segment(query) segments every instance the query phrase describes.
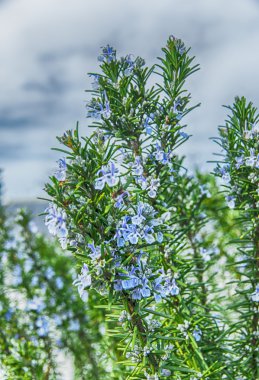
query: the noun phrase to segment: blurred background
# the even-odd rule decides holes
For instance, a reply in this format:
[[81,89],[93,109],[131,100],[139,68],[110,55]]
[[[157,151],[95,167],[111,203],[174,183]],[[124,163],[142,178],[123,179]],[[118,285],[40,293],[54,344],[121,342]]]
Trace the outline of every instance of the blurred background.
[[65,130],[74,128],[77,119],[80,123],[81,133],[88,134],[85,105],[88,95],[83,91],[91,86],[86,72],[98,70],[97,58],[100,47],[109,43],[117,49],[119,55],[130,53],[141,56],[149,63],[153,63],[170,34],[184,40],[187,46],[191,46],[197,62],[201,63],[201,70],[192,77],[187,85],[193,96],[193,102],[201,102],[202,106],[192,113],[187,131],[194,136],[184,145],[183,151],[189,163],[209,170],[209,166],[205,161],[213,159],[212,153],[218,149],[208,138],[217,134],[217,126],[225,121],[226,111],[220,105],[231,104],[235,95],[244,95],[259,105],[259,77],[258,73],[259,51],[259,0],[128,0],[0,0],[0,166],[3,170],[4,190],[4,202],[30,205],[38,197],[44,195],[42,189],[49,176],[56,168],[56,161],[60,156],[49,149],[58,145],[55,137],[62,134]]

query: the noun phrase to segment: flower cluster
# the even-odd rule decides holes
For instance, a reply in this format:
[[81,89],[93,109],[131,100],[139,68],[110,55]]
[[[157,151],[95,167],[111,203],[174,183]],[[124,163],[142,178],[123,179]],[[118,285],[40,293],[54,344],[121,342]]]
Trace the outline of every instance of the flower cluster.
[[161,243],[163,239],[163,235],[161,231],[155,232],[155,227],[160,225],[161,221],[155,218],[155,210],[148,203],[139,202],[137,206],[136,215],[126,215],[118,225],[117,225],[115,238],[116,238],[118,247],[124,247],[126,243],[136,245],[140,240],[144,240],[149,244],[156,242]]
[[103,62],[110,63],[114,60],[116,59],[116,52],[112,46],[108,45],[102,48],[102,55],[101,53],[98,57],[98,61]]
[[101,100],[98,100],[94,99],[87,103],[87,118],[101,119],[102,116],[104,119],[108,119],[111,117],[111,113],[110,104],[107,98],[107,96],[105,92],[104,93],[103,95],[104,99],[104,105]]

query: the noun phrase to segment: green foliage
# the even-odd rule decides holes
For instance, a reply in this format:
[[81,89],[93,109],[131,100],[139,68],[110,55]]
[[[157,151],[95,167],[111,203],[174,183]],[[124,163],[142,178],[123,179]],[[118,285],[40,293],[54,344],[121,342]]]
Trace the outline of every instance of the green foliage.
[[[90,100],[87,105],[87,116],[94,131],[90,137],[84,137],[78,126],[58,138],[62,148],[55,148],[64,155],[58,162],[58,168],[45,188],[50,203],[45,212],[45,221],[50,233],[57,237],[66,254],[36,232],[28,216],[22,211],[11,229],[6,223],[4,209],[0,208],[0,243],[3,269],[0,273],[1,289],[0,361],[12,379],[58,379],[57,350],[61,349],[74,357],[76,379],[128,379],[219,380],[258,380],[259,227],[258,218],[258,171],[259,165],[258,126],[259,116],[255,107],[243,98],[236,98],[225,125],[219,128],[219,137],[214,139],[221,149],[214,174],[191,173],[184,167],[184,159],[176,149],[190,137],[185,131],[184,117],[199,105],[191,105],[191,97],[186,88],[186,79],[200,68],[182,41],[171,36],[156,64],[149,69],[142,58],[129,55],[119,59],[115,50],[108,45],[99,57],[100,73],[90,73],[93,81]],[[54,324],[55,332],[44,330],[46,326],[38,323],[39,318],[46,318]],[[27,307],[39,297],[44,307]],[[79,295],[75,295],[72,283],[77,286]],[[220,186],[215,175],[221,178]],[[76,275],[75,266],[81,271]]]

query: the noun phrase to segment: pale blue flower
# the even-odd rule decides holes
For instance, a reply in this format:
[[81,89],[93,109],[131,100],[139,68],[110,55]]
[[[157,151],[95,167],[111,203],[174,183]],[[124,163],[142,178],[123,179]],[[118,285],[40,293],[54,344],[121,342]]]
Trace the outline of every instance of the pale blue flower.
[[89,255],[93,261],[99,260],[101,257],[101,250],[100,246],[95,247],[94,241],[93,243],[88,243],[88,248],[90,248],[92,252],[90,255],[89,253]]
[[62,278],[61,277],[57,277],[55,281],[55,282],[57,289],[61,290],[61,288],[62,290],[64,286],[64,282]]
[[96,74],[89,74],[89,77],[93,78],[92,86],[93,90],[98,90],[99,88],[99,81],[100,75]]
[[145,226],[144,230],[143,237],[149,245],[150,244],[151,244],[155,242],[154,232],[153,228],[149,226]]
[[161,371],[161,375],[166,377],[171,376],[171,371],[167,369],[162,369]]
[[124,290],[128,290],[134,288],[139,285],[139,279],[135,274],[136,270],[134,267],[128,272],[129,273],[122,276],[127,278],[124,281],[122,278],[121,283],[122,287]]
[[150,184],[147,188],[149,197],[151,198],[155,198],[157,194],[157,191],[160,185],[160,180],[158,179],[154,179],[152,178],[150,182]]
[[58,160],[58,169],[54,174],[54,175],[58,181],[65,181],[66,179],[66,174],[67,166],[65,158],[63,158]]
[[135,163],[132,166],[133,171],[133,175],[137,176],[141,176],[142,175],[144,170],[143,169],[142,162],[141,164],[141,159],[138,155],[135,159]]
[[177,109],[179,108],[177,107],[181,106],[182,100],[180,97],[177,99],[176,99],[173,105],[173,106],[172,110],[175,115],[176,115],[175,117],[179,122],[182,119],[183,113]]
[[151,124],[152,124],[154,119],[154,115],[152,114],[148,116],[145,119],[144,123],[144,127],[146,131],[146,134],[151,135],[152,133],[152,128]]
[[23,281],[22,274],[22,270],[21,266],[17,264],[17,265],[14,266],[12,273],[13,278],[12,279],[13,285],[16,286],[20,285]]
[[120,211],[123,208],[124,204],[124,198],[128,197],[129,196],[129,192],[125,191],[127,192],[124,192],[121,194],[117,196],[115,205],[113,206],[119,209]]
[[190,136],[190,135],[183,131],[180,131],[178,132],[181,137],[185,139],[189,138]]
[[11,320],[14,313],[14,310],[11,308],[9,308],[5,314],[5,318],[8,323],[10,320]]
[[25,273],[26,273],[30,272],[32,268],[34,263],[32,259],[29,257],[25,259],[24,264],[24,269]]
[[61,209],[57,207],[54,203],[50,203],[49,207],[45,210],[47,214],[45,218],[45,223],[48,228],[49,231],[52,235],[57,236],[60,238],[66,238],[68,234],[68,232],[66,226],[66,213]]
[[162,299],[162,298],[166,296],[165,288],[164,287],[162,283],[164,280],[163,276],[160,276],[156,278],[153,283],[152,286],[154,293],[154,297],[156,302],[160,302]]
[[102,104],[94,99],[91,100],[91,101],[86,104],[87,112],[87,113],[86,117],[89,118],[100,119],[102,114],[103,108]]
[[120,280],[115,280],[114,283],[114,290],[117,291],[122,291],[123,287],[122,289],[122,281]]
[[72,283],[78,287],[78,291],[80,296],[82,300],[86,302],[88,299],[88,293],[86,289],[84,288],[87,288],[91,286],[92,280],[90,272],[88,267],[87,264],[84,264],[81,270],[81,272],[82,273],[78,274],[77,279]]
[[163,241],[163,235],[161,231],[160,230],[157,234],[157,239],[155,239],[159,242],[157,243],[162,243]]
[[259,302],[259,284],[257,284],[256,289],[254,293],[252,293],[251,297],[252,301],[257,302]]
[[202,332],[200,329],[196,328],[193,332],[193,336],[194,338],[197,342],[201,340]]
[[79,331],[80,329],[80,324],[78,320],[70,320],[69,323],[68,330],[71,331]]
[[226,200],[227,204],[230,209],[234,209],[235,207],[235,197],[230,195],[229,194],[226,198]]
[[124,70],[124,74],[127,78],[129,76],[133,73],[134,67],[134,60],[132,59],[133,55],[131,54],[130,54],[125,57],[125,63],[127,64],[127,68]]
[[139,300],[143,298],[146,298],[151,296],[151,292],[149,287],[148,284],[148,279],[145,277],[143,277],[139,279],[139,283],[138,287],[133,290],[132,293],[132,299]]
[[32,234],[36,234],[38,232],[38,228],[35,222],[34,221],[30,221],[28,224],[28,228],[29,230]]
[[137,225],[139,225],[145,221],[147,219],[142,215],[143,211],[143,204],[141,203],[139,203],[137,209],[137,214],[131,217],[131,220],[132,224]]
[[180,290],[176,283],[176,280],[174,278],[168,277],[165,280],[164,287],[165,285],[165,293],[166,295],[170,295],[175,296],[179,294]]
[[112,61],[116,59],[116,53],[115,49],[108,44],[107,46],[103,47],[102,48],[102,53],[98,57],[98,61],[103,62],[111,63]]
[[97,175],[102,174],[102,176],[96,179],[95,184],[95,189],[102,190],[107,182],[108,187],[109,186],[112,187],[117,185],[119,181],[118,173],[119,171],[115,166],[114,162],[111,161],[108,165],[104,166],[102,166],[102,169],[98,171]]
[[136,182],[136,183],[140,185],[142,190],[144,190],[148,187],[148,183],[147,178],[142,175],[140,176],[135,178]]
[[37,320],[36,321],[36,325],[38,334],[40,337],[44,337],[48,335],[49,331],[49,323],[46,317],[44,316],[39,316]]
[[250,156],[248,156],[245,160],[246,165],[252,167],[254,167],[256,162],[256,158],[255,154],[254,149],[250,149]]
[[157,142],[156,145],[156,151],[154,152],[155,158],[156,160],[165,165],[169,163],[170,162],[171,152],[166,153],[164,150],[162,150],[160,143]]
[[235,158],[236,162],[236,165],[235,165],[238,170],[243,164],[244,166],[244,157],[243,155]]
[[48,267],[47,266],[45,273],[45,275],[48,280],[52,279],[55,275],[55,273],[53,269],[54,268]]
[[106,92],[104,92],[105,100],[105,108],[103,108],[101,113],[104,119],[109,119],[111,116],[111,112],[109,100],[108,100]]
[[27,310],[33,310],[39,312],[41,312],[45,307],[46,306],[41,297],[35,296],[30,300],[28,300],[26,307]]

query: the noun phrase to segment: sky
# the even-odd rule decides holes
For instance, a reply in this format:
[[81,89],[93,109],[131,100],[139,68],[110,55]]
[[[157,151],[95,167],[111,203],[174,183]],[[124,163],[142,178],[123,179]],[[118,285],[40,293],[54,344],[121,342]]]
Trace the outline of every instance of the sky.
[[57,146],[56,136],[71,128],[79,121],[81,134],[89,134],[85,105],[88,98],[84,90],[91,86],[86,72],[98,71],[97,57],[101,47],[108,43],[116,48],[119,55],[133,54],[142,56],[148,64],[154,63],[169,35],[173,34],[189,45],[202,69],[187,82],[187,88],[191,91],[194,103],[202,102],[202,106],[193,112],[187,121],[189,125],[186,131],[194,136],[185,145],[182,150],[187,157],[187,162],[209,170],[208,160],[213,159],[213,152],[217,151],[217,146],[208,138],[217,134],[217,126],[223,123],[226,116],[226,110],[222,108],[222,104],[231,104],[236,95],[243,95],[259,105],[259,77],[258,73],[259,51],[259,0],[253,0],[91,0],[0,0],[0,168],[4,169],[3,176],[6,202],[28,201],[44,195],[43,190],[44,184],[55,170],[59,155],[49,148]]

